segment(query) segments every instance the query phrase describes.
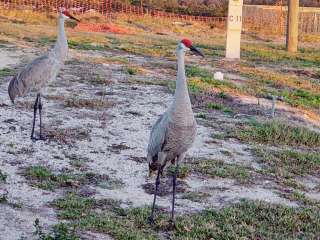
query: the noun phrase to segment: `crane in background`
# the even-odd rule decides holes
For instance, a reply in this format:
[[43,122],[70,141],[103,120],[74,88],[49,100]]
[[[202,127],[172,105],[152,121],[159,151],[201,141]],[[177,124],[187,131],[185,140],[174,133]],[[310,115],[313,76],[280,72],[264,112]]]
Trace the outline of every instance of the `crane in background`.
[[[46,140],[43,134],[42,123],[42,112],[43,106],[41,100],[41,95],[43,90],[48,83],[49,82],[56,79],[56,75],[57,76],[66,59],[68,51],[68,44],[64,26],[65,19],[72,19],[78,21],[80,21],[74,17],[64,8],[59,8],[58,25],[58,36],[56,42],[54,46],[49,52],[44,55],[37,58],[27,65],[17,74],[13,77],[9,84],[8,89],[8,93],[10,98],[13,104],[17,97],[22,97],[27,95],[31,90],[35,90],[37,94],[36,99],[34,105],[34,113],[32,127],[31,138],[33,141],[42,140]],[[38,139],[34,134],[37,112],[39,109],[40,127],[40,133]]]

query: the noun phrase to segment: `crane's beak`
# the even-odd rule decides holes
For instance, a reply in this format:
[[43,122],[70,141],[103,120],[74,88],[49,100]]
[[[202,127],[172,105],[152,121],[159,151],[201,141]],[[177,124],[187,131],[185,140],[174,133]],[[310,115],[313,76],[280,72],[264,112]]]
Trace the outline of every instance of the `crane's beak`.
[[69,17],[69,18],[78,22],[80,22],[80,20],[70,14]]
[[191,46],[190,49],[193,53],[202,57],[206,57],[204,55],[200,50],[193,46]]
[[72,15],[71,15],[69,11],[66,10],[61,13],[70,19],[74,20],[78,22],[80,22],[80,20],[76,18]]

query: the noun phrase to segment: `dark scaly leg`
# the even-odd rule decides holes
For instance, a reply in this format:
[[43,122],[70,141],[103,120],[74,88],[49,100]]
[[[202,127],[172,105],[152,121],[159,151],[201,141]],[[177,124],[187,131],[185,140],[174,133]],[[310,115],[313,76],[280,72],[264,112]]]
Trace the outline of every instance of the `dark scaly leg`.
[[33,124],[32,123],[33,127],[32,125],[31,139],[32,141],[36,141],[36,138],[34,136],[34,132],[36,119],[36,115],[38,107],[39,98],[39,94],[38,93],[34,104],[34,109]]
[[174,172],[173,179],[173,185],[172,202],[172,207],[170,223],[172,226],[173,227],[175,226],[174,213],[175,204],[176,188],[176,182],[179,171],[179,163],[180,157],[178,157],[176,161],[175,174]]
[[153,202],[151,214],[149,218],[149,220],[148,218],[150,224],[154,224],[154,213],[156,200],[156,196],[157,196],[160,183],[160,176],[161,170],[161,166],[158,167],[157,179],[156,177],[155,188],[154,197]]
[[41,100],[41,96],[39,93],[39,100],[38,102],[39,106],[39,110],[40,126],[40,133],[39,140],[46,140],[44,136],[43,137],[42,124],[42,110],[43,106]]

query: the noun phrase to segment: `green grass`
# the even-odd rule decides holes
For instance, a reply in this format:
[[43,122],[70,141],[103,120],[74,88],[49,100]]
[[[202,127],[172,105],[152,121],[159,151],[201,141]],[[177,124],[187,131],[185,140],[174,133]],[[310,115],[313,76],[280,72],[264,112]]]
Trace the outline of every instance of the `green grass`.
[[42,37],[41,37],[35,40],[42,46],[47,46],[51,44],[54,44],[56,42],[56,38],[55,37],[51,37],[46,36]]
[[202,113],[198,113],[196,116],[197,118],[206,119],[207,117],[207,115],[206,114],[201,112]]
[[252,121],[237,127],[232,135],[234,137],[246,142],[250,142],[265,143],[275,145],[285,145],[305,147],[320,147],[320,134],[304,127],[290,125],[286,123],[276,121],[260,122]]
[[[187,165],[181,164],[179,167],[178,175],[177,177],[182,179],[187,177],[189,174],[191,169]],[[176,170],[176,166],[174,165],[170,165],[167,169],[167,173],[169,176],[173,176],[174,175]]]
[[182,240],[197,239],[201,240],[214,239],[304,239],[317,239],[320,229],[320,212],[319,208],[313,207],[308,207],[294,208],[255,201],[247,201],[243,200],[238,203],[224,208],[220,210],[214,210],[210,209],[199,213],[182,215],[176,218],[176,229],[168,229],[168,222],[169,216],[158,210],[155,226],[150,226],[147,220],[150,213],[150,207],[133,208],[125,209],[120,212],[115,212],[111,210],[95,212],[91,199],[81,199],[80,204],[68,201],[61,205],[63,212],[72,205],[72,210],[81,208],[85,209],[85,213],[80,217],[76,217],[69,223],[68,227],[64,226],[61,228],[63,233],[69,234],[74,231],[67,230],[72,229],[83,231],[92,231],[107,234],[117,240],[163,239],[160,236],[175,240]]
[[287,90],[281,91],[278,95],[284,97],[284,101],[295,107],[299,106],[310,107],[317,109],[319,109],[320,105],[320,94],[316,94],[302,89],[294,89],[292,90]]
[[87,41],[80,41],[70,40],[69,39],[68,44],[71,49],[84,50],[90,50],[103,51],[109,48],[105,45],[95,44],[94,43]]
[[223,105],[224,104],[216,103],[208,103],[206,107],[209,109],[213,109],[223,111],[225,113],[231,114],[233,113],[232,109],[228,107]]
[[286,207],[278,205],[273,205],[261,202],[242,201],[238,204],[225,208],[220,211],[209,210],[197,215],[179,217],[177,223],[177,231],[173,233],[173,239],[232,239],[317,239],[320,231],[320,210],[312,208],[302,208],[298,209]]
[[37,165],[35,166],[31,166],[26,169],[25,174],[26,178],[30,180],[32,184],[42,189],[46,190],[50,190],[52,191],[60,187],[78,187],[79,185],[90,184],[97,184],[107,177],[94,174],[89,172],[80,174],[68,174],[62,173],[60,174],[54,173],[49,169],[43,166]]
[[204,81],[209,81],[213,79],[213,74],[207,70],[199,67],[197,66],[193,66],[187,65],[186,68],[186,76],[189,77],[198,77],[202,79]]
[[320,98],[319,89],[320,85],[315,81],[308,78],[295,76],[288,73],[284,73],[278,72],[273,68],[268,68],[264,67],[258,68],[253,66],[249,67],[244,64],[240,68],[238,73],[243,76],[249,78],[246,84],[246,88],[243,89],[246,93],[254,95],[258,97],[267,97],[271,95],[279,96],[283,96],[283,101],[295,107],[300,106],[306,108],[313,108],[318,110],[320,106]]
[[147,219],[150,213],[149,209],[140,208],[142,209],[133,209],[129,210],[125,216],[118,216],[111,214],[92,214],[80,220],[77,224],[81,229],[93,231],[107,234],[111,236],[117,240],[141,240],[139,239],[151,240],[160,239],[147,222]]
[[[146,208],[137,208],[125,210],[119,207],[119,203],[109,202],[98,203],[100,202],[91,198],[85,198],[70,194],[66,198],[57,200],[54,204],[57,208],[59,210],[58,215],[60,219],[72,220],[69,225],[75,228],[103,233],[110,235],[116,239],[158,239],[150,227],[147,222],[147,218],[150,212],[150,210]],[[95,208],[104,209],[109,209],[100,213],[95,212]]]
[[190,200],[194,202],[199,202],[199,203],[203,202],[206,198],[210,197],[210,194],[203,192],[188,192],[184,193],[181,197],[182,199],[186,199]]
[[273,172],[280,176],[289,177],[303,176],[308,174],[312,174],[319,175],[320,173],[320,152],[302,152],[291,150],[269,150],[260,148],[254,150],[254,153],[260,158],[260,162],[267,165]]
[[34,234],[37,240],[80,240],[80,239],[79,235],[78,237],[74,230],[70,230],[70,228],[67,224],[63,223],[60,223],[54,226],[51,232],[47,233],[44,233],[43,230],[42,226],[40,224],[39,219],[36,219],[34,224],[35,230]]
[[292,201],[294,201],[298,202],[301,206],[305,206],[312,207],[319,211],[320,209],[320,201],[317,201],[306,196],[306,194],[302,192],[297,190],[292,190],[294,191],[290,191],[280,194],[284,197]]
[[229,82],[225,80],[215,80],[213,77],[213,73],[212,73],[206,69],[197,66],[193,66],[187,65],[186,68],[186,76],[192,79],[193,78],[198,78],[203,82],[209,84],[210,86],[217,87],[224,87],[232,89],[237,89],[237,87],[231,82]]
[[283,65],[295,67],[311,67],[320,68],[320,52],[316,50],[314,51],[301,51],[295,54],[291,54],[286,51],[282,48],[278,46],[269,44],[269,46],[258,44],[252,44],[248,45],[242,45],[242,58],[248,61],[248,60],[257,64],[266,64],[264,63],[279,65]]
[[15,71],[13,69],[7,68],[2,68],[4,69],[0,69],[0,78],[2,77],[6,77],[14,75]]
[[74,219],[79,219],[87,215],[92,208],[93,208],[96,203],[95,199],[81,197],[74,194],[69,194],[68,196],[62,199],[57,199],[59,200],[55,201],[53,205],[57,208],[61,210],[58,214],[58,217],[64,219],[69,219],[67,220]]
[[210,177],[232,178],[235,179],[241,183],[247,183],[250,181],[251,175],[249,170],[245,167],[234,164],[229,164],[224,162],[220,160],[209,160],[203,159],[201,160],[197,160],[196,162],[192,163],[191,169],[195,172],[206,175]]
[[131,75],[137,75],[139,71],[139,69],[134,67],[125,67],[124,71],[128,74]]

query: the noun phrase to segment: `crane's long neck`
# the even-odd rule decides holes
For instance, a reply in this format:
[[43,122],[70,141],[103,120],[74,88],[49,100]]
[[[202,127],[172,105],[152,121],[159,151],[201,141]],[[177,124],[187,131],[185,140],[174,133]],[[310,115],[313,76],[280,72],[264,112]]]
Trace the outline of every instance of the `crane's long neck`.
[[58,34],[56,42],[53,49],[51,50],[50,54],[56,58],[58,60],[62,62],[65,61],[66,57],[67,57],[68,47],[67,39],[65,31],[64,22],[65,22],[64,18],[60,16],[58,19]]
[[177,74],[176,87],[174,96],[174,100],[169,111],[170,111],[171,119],[181,124],[186,125],[191,125],[195,122],[194,121],[191,103],[188,91],[187,81],[185,73],[185,62],[184,64],[185,55],[184,48],[179,45],[177,50],[178,62],[178,69]]

